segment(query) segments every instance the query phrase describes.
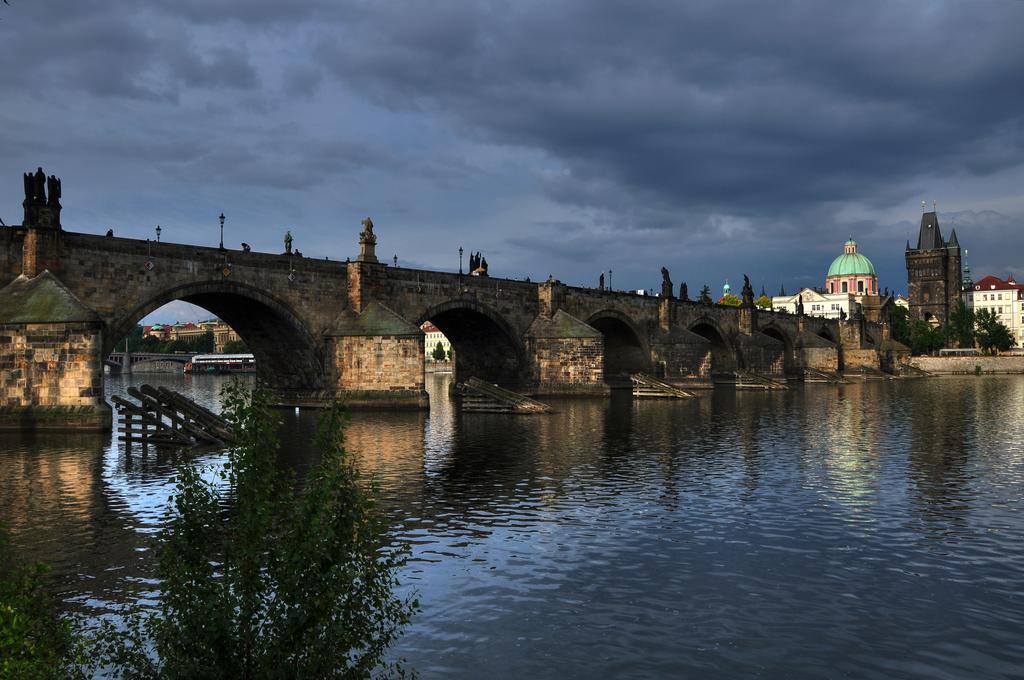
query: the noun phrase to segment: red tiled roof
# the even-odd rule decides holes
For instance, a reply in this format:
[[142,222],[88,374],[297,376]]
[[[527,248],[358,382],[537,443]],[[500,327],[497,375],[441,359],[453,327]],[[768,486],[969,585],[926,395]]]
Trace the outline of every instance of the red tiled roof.
[[1006,281],[994,276],[988,275],[975,282],[974,286],[974,290],[979,292],[991,290],[1024,290],[1024,284],[1018,284],[1011,274]]

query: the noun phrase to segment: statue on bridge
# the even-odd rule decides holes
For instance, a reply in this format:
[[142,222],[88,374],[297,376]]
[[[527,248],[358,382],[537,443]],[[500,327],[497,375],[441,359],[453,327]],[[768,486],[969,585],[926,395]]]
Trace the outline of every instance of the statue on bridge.
[[666,298],[672,298],[673,292],[673,285],[671,281],[669,272],[666,267],[662,266],[661,268],[662,280],[662,284],[661,297]]
[[679,299],[685,301],[689,301],[688,294],[688,288],[686,282],[682,282],[680,285],[679,295]]
[[803,297],[801,293],[798,297],[796,305],[796,314],[800,316],[804,315]]
[[363,231],[360,233],[359,244],[376,244],[377,240],[373,230],[373,223],[370,217],[366,217],[361,223],[363,227]]
[[48,198],[47,205],[54,207],[60,207],[61,187],[61,180],[52,175],[46,179]]
[[603,272],[602,272],[599,277],[599,290],[604,291],[605,289],[605,276]]
[[748,276],[744,273],[744,283],[741,294],[742,305],[749,307],[754,306],[754,294]]
[[284,238],[285,254],[292,255],[292,250],[293,238],[289,230],[287,230]]

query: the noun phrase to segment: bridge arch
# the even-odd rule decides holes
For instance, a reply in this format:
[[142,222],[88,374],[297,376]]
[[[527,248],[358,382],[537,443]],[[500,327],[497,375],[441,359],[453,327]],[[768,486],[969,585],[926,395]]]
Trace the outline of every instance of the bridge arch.
[[734,372],[738,369],[738,363],[736,351],[717,322],[709,316],[703,315],[689,324],[688,330],[707,339],[711,343],[710,362],[710,371],[711,375]]
[[795,368],[795,345],[794,340],[786,330],[774,322],[772,322],[760,328],[760,332],[783,343],[784,347],[784,367],[787,373]]
[[817,333],[818,336],[838,346],[839,344],[839,339],[838,337],[827,324],[823,324],[820,328]]
[[641,331],[631,317],[617,309],[605,308],[590,315],[585,322],[604,335],[604,372],[605,382],[626,382],[631,374],[640,372],[651,373],[651,353],[646,340],[646,334]]
[[416,320],[418,327],[430,320],[450,341],[453,349],[454,377],[459,383],[473,376],[500,385],[513,387],[520,386],[525,382],[526,371],[525,352],[521,337],[500,313],[472,298],[453,298],[434,305],[420,313]]
[[258,374],[274,389],[285,391],[317,390],[323,386],[325,373],[321,346],[310,332],[304,319],[289,305],[259,289],[243,283],[218,280],[192,283],[171,287],[145,299],[108,325],[109,332],[104,335],[103,357],[114,350],[119,342],[141,319],[169,302],[182,300],[206,309],[232,327],[255,355]]

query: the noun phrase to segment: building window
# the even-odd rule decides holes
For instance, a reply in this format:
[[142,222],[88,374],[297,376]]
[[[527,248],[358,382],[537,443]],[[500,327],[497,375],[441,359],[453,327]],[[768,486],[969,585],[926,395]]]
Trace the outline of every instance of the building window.
[[858,290],[859,294],[864,292],[864,284],[863,280],[859,280],[857,283]]
[[844,281],[844,282],[841,283],[841,289],[843,293],[848,293],[848,283]]

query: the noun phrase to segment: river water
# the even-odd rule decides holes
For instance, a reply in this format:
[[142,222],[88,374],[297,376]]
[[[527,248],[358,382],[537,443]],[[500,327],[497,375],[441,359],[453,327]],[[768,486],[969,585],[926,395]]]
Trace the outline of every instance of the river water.
[[[431,413],[353,413],[346,440],[364,468],[377,476],[395,536],[414,547],[402,581],[419,592],[423,608],[394,650],[424,677],[488,678],[651,677],[734,678],[1010,678],[1024,675],[1024,376],[942,378],[830,386],[809,385],[786,392],[758,393],[718,389],[692,401],[572,400],[554,402],[557,414],[532,416],[457,413],[445,397],[449,375],[428,375]],[[151,588],[152,535],[162,524],[176,459],[172,456],[130,454],[109,436],[0,435],[0,514],[21,554],[53,565],[57,592],[70,612],[101,616],[139,587]],[[210,376],[109,377],[106,393],[123,393],[130,383],[162,383],[216,407],[221,378]],[[302,470],[313,462],[307,446],[316,413],[283,411],[288,464]],[[223,454],[207,453],[196,461],[215,464]]]

